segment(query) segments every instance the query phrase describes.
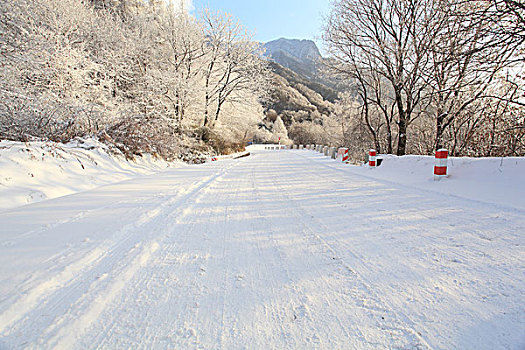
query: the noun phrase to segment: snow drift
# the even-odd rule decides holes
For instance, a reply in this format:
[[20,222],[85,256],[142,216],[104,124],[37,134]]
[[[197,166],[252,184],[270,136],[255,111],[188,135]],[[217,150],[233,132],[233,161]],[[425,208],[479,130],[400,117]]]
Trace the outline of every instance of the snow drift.
[[172,167],[183,166],[183,163],[171,163],[146,155],[129,161],[122,155],[118,155],[116,150],[111,150],[104,144],[94,140],[81,140],[77,139],[67,144],[63,144],[51,142],[36,142],[26,143],[7,141],[0,141],[0,210],[19,206],[43,200],[62,196],[94,188],[102,185],[125,180],[136,176],[147,175]]
[[369,168],[367,164],[360,167],[351,166],[349,170],[376,179],[398,183],[407,186],[415,187],[427,191],[432,191],[477,201],[485,202],[525,210],[525,186],[523,186],[523,177],[525,173],[525,157],[485,158],[453,157],[448,159],[448,176],[438,181],[434,181],[433,176],[434,156],[419,156],[411,155],[398,157],[391,155],[384,155],[382,165],[374,169]]
[[[47,142],[38,142],[24,143],[8,141],[0,141],[0,209],[6,209],[78,192],[138,176],[147,175],[172,167],[187,166],[183,163],[171,163],[160,160],[148,155],[127,161],[124,156],[115,154],[106,145],[94,140],[76,140],[66,144]],[[359,166],[344,165],[318,154],[313,159],[323,162],[327,165],[363,176],[429,191],[525,210],[525,188],[522,184],[522,179],[525,172],[525,157],[493,158],[450,157],[448,163],[448,177],[439,181],[434,181],[432,176],[434,157],[411,155],[399,157],[391,155],[382,155],[383,161],[380,167],[371,170],[367,165]],[[253,151],[260,148],[255,145],[247,148]],[[290,152],[306,152],[308,150],[296,150]],[[228,158],[231,156],[221,156],[216,159]]]

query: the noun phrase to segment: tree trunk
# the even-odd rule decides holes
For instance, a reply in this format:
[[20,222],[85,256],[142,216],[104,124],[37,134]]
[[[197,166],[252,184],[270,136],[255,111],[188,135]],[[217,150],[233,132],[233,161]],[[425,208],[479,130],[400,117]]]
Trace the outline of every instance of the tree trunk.
[[209,115],[210,95],[209,89],[210,85],[210,78],[213,71],[214,65],[214,61],[212,61],[209,66],[207,72],[205,82],[205,102],[204,121],[204,125],[205,127],[209,125],[210,121]]
[[442,113],[438,113],[438,115],[436,121],[436,134],[435,149],[436,151],[444,147],[443,141],[444,125],[444,121],[446,114]]
[[218,97],[217,107],[215,113],[214,122],[216,122],[218,120],[222,106],[223,102],[224,104],[224,100],[221,95],[220,93]]
[[204,122],[203,126],[208,126],[210,120],[209,117],[209,102],[210,100],[208,92],[206,92],[205,97],[205,103],[204,118]]
[[402,156],[406,154],[407,130],[408,124],[406,112],[403,107],[403,102],[400,88],[396,88],[395,91],[396,104],[398,108],[399,117],[398,126],[399,131],[398,136],[398,142],[397,155]]
[[398,156],[402,156],[406,154],[406,140],[407,136],[406,135],[407,129],[407,125],[406,120],[402,119],[400,119],[398,124],[399,126],[398,144],[397,153]]
[[389,117],[385,114],[386,125],[387,131],[387,154],[393,154],[392,135],[391,125]]
[[[378,136],[378,131],[375,130],[371,124],[369,118],[369,109],[368,102],[365,102],[364,106],[364,110],[363,112],[366,125],[371,135],[372,135],[375,147],[378,153],[380,152],[380,144]],[[366,100],[366,96],[365,94],[365,98]]]

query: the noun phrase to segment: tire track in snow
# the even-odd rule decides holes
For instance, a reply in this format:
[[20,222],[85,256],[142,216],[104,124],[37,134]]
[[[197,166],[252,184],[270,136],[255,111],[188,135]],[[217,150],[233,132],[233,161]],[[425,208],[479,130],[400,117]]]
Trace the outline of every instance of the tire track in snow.
[[[278,220],[282,212],[275,209],[286,207],[286,203],[275,199],[275,190],[270,181],[261,181],[265,176],[265,165],[262,160],[257,169],[257,176],[254,167],[251,168],[251,203],[256,209],[250,218],[251,234],[257,233],[256,248],[254,249],[257,253],[248,257],[246,269],[253,265],[251,270],[246,270],[248,282],[257,289],[255,304],[261,303],[263,314],[259,311],[254,321],[231,317],[235,322],[226,327],[235,330],[238,322],[243,322],[238,327],[244,329],[243,333],[235,332],[223,343],[225,348],[234,348],[249,342],[255,348],[264,348],[268,346],[279,348],[325,347],[334,348],[343,346],[342,339],[332,334],[333,330],[331,325],[327,325],[324,316],[312,314],[309,305],[312,292],[317,293],[317,287],[305,288],[302,275],[307,271],[318,268],[308,255],[312,250],[300,239],[287,239],[293,233],[287,231],[289,226],[293,226],[298,217],[287,221],[286,227],[281,227]],[[300,259],[286,254],[292,246]],[[253,281],[254,275],[264,278],[264,281]],[[235,255],[242,263],[241,251]],[[236,293],[229,298],[234,301]],[[345,339],[350,339],[349,335],[345,334]],[[242,239],[238,234],[235,238]],[[238,296],[243,297],[242,293]]]
[[[303,223],[304,217],[294,210],[292,215],[287,215],[295,219],[296,224],[302,228],[299,232],[295,230],[288,232],[287,240],[291,241],[283,246],[292,245],[296,254],[298,250],[303,250],[302,245],[306,247],[305,251],[300,255],[306,270],[315,275],[308,280],[316,281],[316,288],[323,291],[320,296],[324,302],[329,308],[330,314],[323,313],[322,319],[317,319],[316,326],[312,329],[322,330],[321,326],[330,329],[330,334],[323,334],[323,337],[319,338],[320,341],[328,341],[328,344],[319,343],[319,347],[327,346],[331,348],[343,346],[350,346],[351,343],[354,348],[359,348],[368,347],[373,344],[376,346],[381,343],[373,343],[365,340],[366,338],[359,328],[347,328],[354,326],[350,323],[347,327],[337,314],[349,306],[347,301],[342,300],[338,300],[334,289],[333,280],[329,280],[324,273],[334,274],[332,267],[335,263],[330,257],[326,256],[326,249],[312,233],[308,226]],[[343,342],[342,338],[337,338],[331,333],[334,331],[333,326],[329,326],[327,317],[333,317],[335,323],[339,326],[343,336],[352,343]],[[282,203],[293,204],[274,179],[272,187],[275,187]],[[354,280],[346,278],[348,284],[355,284]],[[303,288],[306,288],[309,284],[302,282]],[[358,339],[350,333],[357,333]],[[319,266],[319,259],[324,262]],[[316,305],[310,305],[309,308],[316,307]],[[306,305],[308,305],[308,299],[306,299]],[[293,209],[288,206],[287,209]],[[322,286],[317,283],[321,282]],[[334,314],[333,310],[337,310]]]
[[[346,271],[353,275],[350,280],[356,279],[357,286],[360,293],[356,297],[363,301],[362,307],[376,314],[377,312],[391,315],[391,325],[384,318],[379,322],[382,329],[394,331],[400,331],[409,337],[404,342],[403,348],[407,347],[421,349],[432,349],[425,339],[416,331],[414,323],[406,316],[395,310],[384,301],[364,279],[341,258],[337,252],[321,235],[331,231],[302,208],[299,203],[291,198],[278,182],[274,182],[275,186],[280,189],[278,192],[280,196],[285,197],[287,202],[293,205],[291,208],[295,213],[295,217],[304,219],[299,221],[304,233],[308,233],[308,236],[318,240],[331,254],[334,261],[343,266]],[[376,306],[367,305],[366,301],[371,300],[376,303]],[[325,277],[319,274],[328,286],[329,284]],[[341,320],[336,316],[338,323],[342,325]],[[379,345],[373,342],[368,345]],[[418,340],[414,344],[414,338]],[[314,231],[314,227],[319,228]],[[386,343],[381,345],[388,346]]]
[[[19,289],[25,290],[24,296],[14,303],[5,311],[0,316],[0,334],[6,328],[17,321],[27,313],[36,307],[41,299],[52,293],[58,289],[66,287],[71,282],[77,279],[98,261],[106,255],[108,251],[112,251],[117,248],[124,238],[127,233],[145,224],[160,214],[161,208],[157,207],[143,214],[134,222],[125,226],[116,234],[112,238],[113,242],[101,245],[88,252],[84,257],[70,265],[65,266],[64,270],[59,273],[48,280],[42,282],[36,286],[19,286]],[[168,205],[174,198],[170,198],[159,206],[163,207]]]
[[[200,191],[210,186],[213,182],[217,181],[220,177],[224,176],[231,167],[232,166],[222,169],[214,175],[207,179],[198,183],[196,187],[192,186],[184,196],[177,201],[176,205],[171,206],[170,210],[164,211],[164,215],[158,218],[152,230],[160,236],[155,237],[154,244],[158,246],[157,240],[162,236],[165,236],[164,231],[160,228],[164,228],[170,222],[177,210],[181,210],[183,216],[187,211],[186,204],[193,196],[198,195]],[[94,295],[106,293],[106,288],[114,289],[115,284],[112,280],[112,286],[102,288],[102,290],[97,292],[89,291],[84,294],[83,298],[87,299],[84,303],[91,303]],[[126,282],[129,282],[140,269],[132,270],[134,274],[127,274]],[[64,332],[64,327],[60,330],[61,334],[69,334],[68,327],[67,325]],[[116,295],[110,294],[111,298],[104,305],[106,308]],[[120,286],[122,283],[117,279],[116,285],[119,291],[121,290]],[[126,258],[120,265],[127,266]],[[66,345],[72,342],[71,338],[67,338]],[[93,283],[93,288],[97,287],[98,281]],[[157,221],[166,222],[166,225],[162,225]],[[84,313],[82,304],[80,306],[81,313]],[[75,339],[79,339],[79,334],[75,334]],[[97,316],[104,310],[96,312]],[[86,331],[87,327],[82,329]],[[67,345],[64,349],[68,349]],[[88,311],[89,314],[92,311]],[[114,269],[112,271],[114,274]]]
[[290,308],[281,306],[289,306],[291,301],[300,297],[293,284],[288,264],[278,245],[278,239],[270,220],[266,219],[267,207],[266,200],[263,200],[255,184],[254,168],[248,162],[236,177],[237,181],[231,202],[236,204],[227,208],[224,224],[226,250],[225,254],[226,266],[224,276],[225,282],[222,330],[219,346],[222,349],[241,348],[247,344],[255,348],[289,348],[300,347],[299,342],[306,340],[293,335],[289,327],[294,325]]
[[[479,203],[472,207],[466,199],[466,210],[455,202],[463,203],[464,199],[460,198],[445,199],[445,204],[438,205],[436,210],[437,198],[446,198],[442,193],[431,193],[423,198],[424,190],[414,189],[418,196],[404,202],[405,197],[399,197],[399,201],[395,206],[399,210],[391,213],[376,210],[373,204],[378,205],[380,198],[377,194],[375,201],[361,203],[371,208],[370,214],[378,218],[384,218],[383,222],[390,222],[394,223],[401,220],[399,228],[403,231],[395,234],[398,238],[405,237],[403,246],[411,249],[405,253],[409,259],[400,261],[406,269],[410,269],[409,264],[422,264],[418,269],[429,269],[436,272],[437,277],[430,278],[438,285],[446,287],[436,292],[423,282],[421,286],[416,284],[415,288],[426,288],[419,292],[418,297],[430,298],[419,307],[430,307],[439,308],[440,298],[444,297],[453,302],[462,296],[471,299],[466,305],[461,307],[465,311],[455,310],[448,310],[453,314],[460,312],[466,312],[468,318],[476,318],[479,308],[494,307],[501,310],[506,308],[505,298],[509,295],[515,295],[520,285],[508,271],[515,271],[514,264],[524,260],[520,256],[519,235],[524,226],[518,223],[523,222],[523,217],[512,211],[505,210],[506,214],[511,216],[513,225],[499,227],[496,235],[488,235],[498,237],[495,241],[482,241],[486,231],[483,225],[490,222],[491,218],[486,216],[492,206],[485,203]],[[317,183],[327,183],[336,184],[337,188],[348,189],[349,185],[348,180],[352,180],[352,173],[345,172],[345,176],[330,176],[325,173],[317,171],[313,167],[300,175]],[[381,265],[377,266],[367,259],[355,249],[350,249],[346,246],[345,252],[352,256],[355,261],[361,261],[359,269],[368,275],[373,276],[381,275]],[[357,224],[375,236],[365,239],[370,240],[374,238],[388,238],[383,236],[377,237],[371,229],[372,224],[362,213],[367,211],[359,207],[359,202],[353,201],[356,197],[349,195],[351,208],[359,208]],[[451,346],[450,339],[439,335],[441,331],[437,328],[427,332],[426,342],[436,347],[446,347]],[[319,233],[327,229],[323,223],[327,218],[319,218],[310,210],[304,210],[308,221],[311,216],[315,216],[318,223],[312,223],[312,227],[319,227]],[[465,296],[462,284],[456,285],[452,284],[452,279],[461,281],[463,276],[474,279]],[[384,292],[399,292],[395,286],[390,287],[376,279],[371,281],[371,285],[380,286]],[[392,299],[390,306],[395,305],[396,310],[407,310],[407,302],[402,299]],[[405,241],[421,236],[424,231],[424,246],[420,248]],[[435,262],[428,262],[429,248],[443,260]],[[487,305],[486,294],[490,297],[493,293],[500,294],[505,297],[495,298],[493,305]],[[339,207],[338,212],[347,212],[349,208],[332,196]],[[338,249],[344,247],[333,234],[329,239]],[[448,216],[440,216],[443,210],[447,212],[455,208],[462,208],[462,210],[457,209]],[[417,322],[424,330],[426,321],[432,323],[424,317]],[[501,207],[495,215],[488,215],[498,217],[503,215]],[[410,320],[411,324],[415,324],[404,311],[400,314]],[[378,183],[384,186],[380,180],[371,179],[374,183]],[[395,213],[402,213],[401,219],[397,218]],[[433,211],[424,211],[426,207],[433,208]],[[509,246],[515,244],[516,248],[508,250]],[[423,261],[413,260],[427,256]],[[353,227],[349,226],[351,232],[357,232]],[[451,235],[446,235],[449,226]],[[519,320],[519,316],[516,312],[514,317]],[[418,277],[427,279],[426,275]],[[455,200],[454,205],[448,203]],[[395,198],[388,201],[396,202]],[[480,263],[483,268],[477,268]],[[373,265],[376,270],[370,270]],[[417,315],[421,317],[418,310]],[[371,240],[368,245],[372,244]]]
[[[198,220],[202,218],[206,208],[198,205],[210,188],[220,182],[220,177],[215,182],[204,189],[184,207],[168,215],[159,250],[148,268],[142,271],[129,283],[130,288],[120,301],[111,306],[105,311],[102,324],[98,324],[96,328],[90,330],[90,334],[97,334],[96,348],[111,348],[132,346],[128,343],[115,343],[116,340],[107,335],[122,331],[122,325],[128,323],[135,325],[148,325],[147,327],[139,326],[126,338],[135,339],[134,347],[138,344],[147,344],[151,346],[169,345],[184,348],[198,343],[197,335],[192,328],[186,329],[185,324],[192,324],[191,315],[199,309],[185,308],[183,291],[179,294],[167,287],[166,283],[170,280],[170,276],[183,276],[176,273],[176,266],[185,264],[200,258],[186,250],[190,241],[195,239],[194,230]],[[134,310],[130,313],[122,314],[117,307],[122,304],[136,303],[140,299],[140,310]],[[200,290],[199,284],[200,274],[196,270],[191,281],[186,281],[188,286]],[[175,316],[182,316],[184,324],[177,324],[176,319],[169,319]],[[148,295],[161,295],[163,299],[153,300]],[[148,285],[145,300],[140,296]],[[185,224],[185,218],[190,218],[189,222]],[[169,332],[174,332],[174,336],[169,336]],[[159,324],[159,317],[164,321]],[[202,264],[199,272],[203,272]],[[169,222],[176,222],[170,226]]]
[[132,260],[130,265],[117,276],[112,282],[111,286],[99,293],[95,299],[90,302],[90,307],[78,318],[72,323],[68,324],[64,327],[60,328],[58,332],[54,337],[50,339],[46,345],[47,348],[64,349],[73,349],[78,338],[82,336],[90,325],[97,320],[97,319],[104,310],[116,297],[137,272],[147,264],[153,254],[158,250],[159,246],[157,242],[154,241],[143,247],[140,253]]
[[[24,296],[18,300],[0,316],[0,334],[7,339],[15,330],[19,332],[24,329],[32,334],[29,338],[37,337],[35,327],[42,330],[43,324],[48,324],[48,330],[43,333],[55,330],[56,323],[53,319],[53,315],[66,312],[66,304],[71,297],[77,299],[89,294],[85,280],[94,280],[94,284],[98,283],[103,280],[99,276],[105,276],[105,271],[109,271],[117,262],[123,258],[130,249],[143,239],[138,230],[147,224],[162,216],[164,212],[172,210],[184,204],[186,200],[200,191],[226,172],[228,168],[221,168],[216,174],[196,182],[185,191],[182,195],[171,197],[162,202],[158,203],[156,207],[141,215],[136,221],[125,226],[116,234],[112,236],[110,241],[95,248],[83,258],[71,265],[66,266],[62,272],[28,290]],[[38,316],[39,314],[50,315],[43,318]],[[50,326],[48,322],[54,322]]]
[[37,286],[32,288],[0,315],[0,334],[5,335],[8,328],[38,306],[43,298],[51,294],[60,288],[66,283],[78,277],[78,274],[82,272],[86,265],[89,266],[96,262],[105,252],[102,248],[97,247],[75,263],[67,266],[57,275],[48,280],[41,283]]
[[[272,254],[276,255],[276,264],[273,269],[267,268],[267,275],[275,274],[275,269],[280,269],[284,274],[284,279],[277,284],[275,278],[268,281],[271,286],[271,294],[282,298],[274,301],[270,304],[270,314],[272,318],[273,324],[277,324],[281,339],[275,340],[274,346],[278,347],[282,346],[286,348],[315,347],[321,347],[323,344],[317,333],[318,333],[317,325],[312,324],[312,320],[306,314],[306,310],[307,297],[304,291],[297,288],[296,283],[297,276],[291,271],[290,266],[291,261],[284,254],[283,248],[286,244],[280,242],[274,226],[270,220],[272,216],[271,212],[275,209],[275,204],[269,205],[263,203],[272,203],[276,201],[274,197],[271,202],[266,198],[263,197],[258,189],[262,184],[259,179],[259,186],[255,186],[255,179],[258,178],[252,170],[252,184],[255,198],[257,199],[257,205],[259,214],[256,218],[259,222],[257,226],[267,234],[268,241],[271,242]],[[285,345],[277,345],[279,340]],[[303,323],[309,323],[307,328]],[[298,245],[293,248],[298,249]],[[304,335],[307,331],[309,335]],[[293,334],[292,331],[298,334]]]
[[[224,272],[222,278],[222,296],[221,319],[220,330],[218,336],[219,349],[223,349],[225,340],[227,336],[225,327],[226,323],[226,296],[231,289],[233,284],[232,271],[231,251],[230,244],[226,244],[231,241],[232,233],[225,229],[230,218],[229,212],[231,211],[230,204],[235,201],[229,201],[228,205],[224,208],[223,225],[224,225],[222,243],[222,259],[225,264]],[[233,198],[236,199],[238,198],[239,189],[240,187],[238,182],[235,187]]]
[[[258,214],[252,224],[252,228],[253,232],[262,231],[266,233],[266,240],[272,244],[271,250],[281,264],[277,265],[283,270],[286,284],[292,281],[289,269],[285,263],[282,255],[277,246],[274,230],[272,229],[268,220],[264,217],[262,205],[261,195],[255,183],[256,176],[255,171],[255,167],[252,167],[251,174],[251,187],[256,206],[258,209]],[[284,327],[285,321],[279,308],[275,306],[275,302],[270,304],[271,309],[268,316],[268,307],[264,305],[266,316],[271,318],[270,322],[273,326],[277,325],[281,337],[280,341],[284,342],[283,347],[287,348],[291,348],[290,340]],[[279,289],[275,279],[268,279],[267,283],[270,287],[270,293],[273,297],[279,295],[277,291]],[[275,272],[277,264],[269,266],[269,261],[263,264],[267,276],[272,276]],[[257,248],[261,257],[265,256],[262,249],[260,240],[257,240]],[[277,346],[274,332],[270,332],[275,344]]]
[[[84,257],[65,266],[62,271],[57,271],[55,276],[49,279],[47,275],[53,271],[43,271],[38,274],[34,274],[16,287],[16,290],[22,291],[23,297],[16,301],[12,300],[8,302],[12,305],[0,315],[0,334],[9,326],[15,322],[26,313],[36,306],[40,299],[56,289],[60,288],[80,275],[101,258],[109,251],[114,248],[114,244],[108,241],[86,253]],[[41,234],[66,224],[70,224],[88,216],[87,213],[93,216],[102,211],[117,207],[127,201],[122,200],[115,203],[75,215],[73,219],[65,219],[44,228],[27,232],[21,235],[22,238],[30,238],[28,234]],[[159,214],[158,208],[152,209],[138,217],[129,216],[137,221],[127,224],[115,234],[108,230],[108,234],[112,234],[111,240],[119,242],[125,235],[125,233],[138,227],[146,223]],[[42,264],[49,265],[54,270],[59,266],[62,259],[71,254],[77,254],[73,251],[64,250],[46,259]],[[161,197],[160,207],[164,207],[189,191],[176,191],[170,195],[165,195]],[[190,189],[200,184],[197,182],[190,186]],[[131,203],[135,204],[139,202],[135,200]],[[143,198],[149,198],[148,195]]]
[[[264,203],[268,200],[262,200],[261,192],[258,188],[260,185],[255,187],[255,181],[258,177],[255,173],[255,168],[252,166],[252,186],[258,209],[259,215],[255,218],[259,221],[258,225],[267,235],[268,242],[270,242],[273,253],[276,257],[278,264],[274,265],[274,269],[267,268],[267,274],[270,276],[275,273],[275,267],[278,266],[284,272],[284,281],[280,281],[280,284],[286,284],[290,288],[284,289],[278,285],[274,279],[270,279],[268,282],[271,286],[271,294],[279,297],[279,292],[284,293],[283,297],[287,299],[289,304],[291,300],[303,297],[293,284],[293,278],[288,263],[279,247],[275,231],[272,226],[270,221],[266,215],[270,208]],[[281,337],[280,341],[284,343],[284,348],[291,348],[298,346],[292,338],[290,332],[284,327],[289,322],[283,314],[286,311],[273,301],[270,305],[270,314],[272,318],[272,323],[277,325]]]
[[[183,329],[195,330],[193,343],[186,337],[178,337],[176,346],[185,347],[191,346],[195,347],[216,348],[221,343],[224,332],[226,303],[225,299],[229,289],[228,278],[231,274],[231,264],[228,259],[228,245],[226,241],[229,233],[225,230],[219,231],[227,220],[230,207],[234,201],[231,197],[231,187],[227,185],[231,181],[224,178],[221,182],[217,182],[214,187],[210,187],[202,204],[207,203],[208,208],[193,216],[193,220],[200,219],[199,229],[195,232],[198,238],[190,236],[183,246],[192,247],[195,243],[195,238],[207,243],[197,249],[210,258],[201,266],[198,274],[193,274],[191,285],[196,286],[201,294],[194,297],[192,301],[195,305],[194,310],[189,312],[183,325]],[[238,192],[238,186],[235,186],[234,193]]]
[[[415,323],[406,315],[398,309],[396,310],[375,292],[373,287],[354,269],[345,261],[341,258],[336,249],[322,237],[323,233],[331,232],[329,228],[313,215],[302,207],[299,201],[292,199],[288,193],[279,182],[275,182],[275,186],[280,188],[279,194],[287,198],[290,203],[293,204],[292,208],[298,217],[305,218],[299,222],[303,227],[305,232],[310,232],[311,237],[313,237],[326,247],[336,261],[343,266],[345,270],[357,278],[357,283],[361,285],[359,289],[367,292],[357,297],[364,301],[372,299],[377,303],[378,308],[363,303],[362,307],[373,312],[375,311],[392,313],[394,325],[386,325],[386,320],[382,319],[383,324],[382,328],[400,331],[404,333],[408,331],[411,337],[415,337],[420,344],[414,344],[410,338],[405,346],[420,348],[432,349],[433,348],[429,343],[416,329]],[[324,182],[328,180],[312,168],[309,168],[307,177],[303,173],[301,177],[309,179],[316,178]],[[356,253],[351,249],[346,249],[359,260],[364,262],[364,257]],[[347,184],[331,179],[328,182],[339,182],[337,188],[344,188]],[[335,237],[330,238],[340,246],[342,246]]]
[[[278,197],[272,199],[275,202],[273,210],[277,206],[284,209],[286,207],[292,210],[292,215],[286,213],[284,217],[291,217],[296,225],[302,226],[302,230],[299,232],[294,228],[289,231],[283,231],[287,228],[281,228],[279,232],[286,232],[286,236],[280,236],[285,240],[276,245],[285,248],[291,246],[293,250],[288,249],[288,253],[291,254],[289,259],[280,252],[283,265],[292,263],[299,273],[306,265],[306,270],[312,271],[316,277],[312,279],[320,281],[325,287],[318,286],[304,290],[311,292],[319,290],[330,290],[338,285],[332,285],[334,281],[331,278],[330,282],[323,274],[332,270],[324,271],[327,269],[317,265],[320,258],[325,256],[324,260],[326,265],[341,264],[332,260],[336,255],[330,252],[330,247],[326,247],[325,243],[319,240],[318,235],[314,234],[308,226],[304,216],[298,211],[293,209],[294,202],[290,197],[286,195],[286,191],[280,186],[278,182],[284,180],[287,182],[295,183],[297,177],[309,178],[303,174],[299,174],[290,170],[294,175],[292,177],[284,175],[276,176],[276,174],[281,174],[281,172],[272,168],[272,175],[268,175],[264,174],[264,162],[261,160],[258,172],[262,172],[261,176],[266,175],[270,180],[271,186],[265,185],[259,186],[265,189],[271,187],[273,190],[272,195]],[[381,303],[371,294],[372,288],[366,289],[359,279],[356,282],[356,276],[349,276],[347,269],[343,269],[341,275],[346,275],[345,279],[351,284],[361,286],[357,289],[360,294],[363,301],[374,299],[376,304]],[[333,293],[329,294],[325,292],[322,297],[329,303],[334,303],[341,306],[336,309],[338,310],[343,309],[348,306],[348,301],[334,299]],[[342,344],[337,344],[338,339],[334,339],[331,333],[322,336],[319,340],[328,340],[329,345],[321,343],[319,346],[328,346],[332,347],[343,346]],[[337,313],[333,313],[334,322],[341,326],[341,331],[348,337],[350,330],[346,328]],[[408,338],[404,343],[403,347],[409,346],[412,347],[421,342],[414,339],[418,336],[410,332]],[[401,338],[407,338],[406,327],[389,326],[384,328],[389,332],[401,332],[405,335]],[[377,346],[383,343],[379,343],[374,339],[369,339],[359,347],[366,346]],[[387,310],[392,311],[391,308],[380,307],[375,309],[375,316],[379,317],[379,312],[383,312]],[[399,347],[401,346],[394,341],[400,341],[396,339],[385,343]],[[270,211],[266,210],[264,212],[266,217],[272,217],[272,209],[269,206]],[[286,226],[291,224],[289,219],[284,221],[276,221],[276,224],[280,222]],[[322,322],[317,324],[313,329],[323,330]],[[361,334],[361,338],[365,339],[362,332],[358,329],[352,328],[352,331]],[[298,255],[302,256],[302,260],[289,260]],[[295,271],[292,276],[291,281],[296,280],[298,276]],[[301,288],[307,288],[308,284],[301,283]],[[300,292],[296,289],[294,294],[297,296]],[[362,306],[366,309],[367,305],[364,302]],[[303,248],[304,243],[310,249]],[[324,318],[316,322],[322,321],[325,322]],[[382,323],[391,322],[387,320]],[[420,343],[419,347],[424,347]],[[322,245],[326,248],[321,249]],[[374,310],[369,308],[370,312]],[[307,305],[309,301],[306,299]],[[395,321],[399,324],[399,320]],[[273,211],[274,215],[276,210]],[[384,343],[382,346],[386,346]],[[374,323],[373,319],[371,322]],[[329,232],[325,230],[324,232]]]

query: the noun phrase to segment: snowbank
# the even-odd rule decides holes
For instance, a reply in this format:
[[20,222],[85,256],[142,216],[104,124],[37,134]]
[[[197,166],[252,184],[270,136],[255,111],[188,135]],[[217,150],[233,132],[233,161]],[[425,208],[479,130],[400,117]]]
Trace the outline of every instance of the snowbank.
[[[124,157],[111,154],[107,146],[94,140],[76,140],[66,145],[48,142],[37,142],[25,143],[6,141],[0,141],[0,210],[6,209],[90,189],[102,185],[124,180],[141,175],[148,175],[170,167],[184,166],[184,163],[169,163],[149,156],[139,157],[134,161],[128,161]],[[350,166],[335,162],[317,153],[302,153],[306,151],[293,151],[318,157],[331,164],[357,174],[374,179],[401,184],[406,186],[499,205],[525,210],[525,187],[522,182],[525,172],[525,157],[501,158],[449,158],[449,176],[439,181],[434,181],[432,176],[434,161],[432,156],[402,156],[382,155],[383,163],[379,168],[371,169],[367,166]],[[254,145],[247,147],[248,151],[263,150],[265,145]],[[218,156],[218,161],[232,156]]]
[[111,154],[107,146],[99,142],[91,140],[75,140],[67,144],[61,144],[50,142],[36,142],[26,143],[7,141],[0,141],[0,210],[6,209],[82,191],[106,184],[124,180],[141,175],[148,175],[170,167],[183,166],[182,163],[169,163],[150,156],[137,157],[134,161],[127,161],[125,157]]
[[209,161],[217,161],[231,159],[236,159],[248,156],[250,155],[250,152],[246,151],[242,151],[244,152],[239,152],[227,155],[223,155],[215,156],[210,158]]
[[360,166],[350,166],[349,171],[376,179],[398,183],[406,186],[415,187],[427,191],[432,191],[459,197],[525,210],[525,186],[523,182],[525,174],[525,157],[487,158],[450,157],[448,161],[448,177],[437,181],[433,181],[434,156],[415,156],[411,155],[399,157],[391,155],[384,155],[382,165],[374,169],[369,168],[367,164]]

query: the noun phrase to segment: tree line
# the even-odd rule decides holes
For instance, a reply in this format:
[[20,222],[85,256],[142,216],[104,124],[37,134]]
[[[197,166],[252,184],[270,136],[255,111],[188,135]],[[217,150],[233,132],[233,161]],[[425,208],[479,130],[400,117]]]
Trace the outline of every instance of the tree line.
[[339,127],[340,142],[360,150],[373,147],[381,152],[402,155],[409,153],[429,154],[442,147],[447,147],[452,155],[493,156],[525,156],[524,74],[525,6],[522,1],[502,0],[468,1],[460,0],[335,0],[332,5],[332,11],[325,23],[324,38],[333,59],[328,70],[350,84],[351,90],[340,99],[335,109]]
[[96,136],[106,140],[130,155],[146,152],[156,153],[166,158],[175,158],[184,150],[206,149],[210,145],[221,151],[244,139],[262,117],[261,101],[266,98],[269,84],[267,62],[261,58],[261,50],[242,25],[229,15],[206,10],[196,17],[189,15],[186,9],[161,0],[5,0],[0,3],[0,135],[0,139],[22,140],[43,139],[67,141],[76,136]]

